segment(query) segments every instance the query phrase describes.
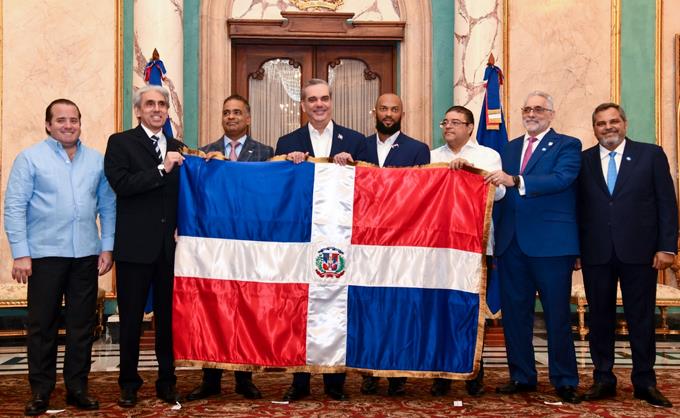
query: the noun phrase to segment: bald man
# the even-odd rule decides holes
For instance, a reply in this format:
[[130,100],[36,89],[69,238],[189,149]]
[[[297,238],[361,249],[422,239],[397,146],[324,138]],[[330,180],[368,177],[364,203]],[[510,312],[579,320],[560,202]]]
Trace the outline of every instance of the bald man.
[[[430,152],[427,145],[402,133],[401,128],[401,121],[403,113],[403,105],[399,96],[390,93],[381,95],[376,102],[374,113],[376,120],[376,134],[367,137],[367,145],[364,153],[357,158],[360,160],[372,163],[382,167],[408,167],[429,164],[430,160]],[[387,392],[389,396],[400,396],[405,394],[405,377],[388,378],[389,384]],[[365,394],[375,394],[378,390],[379,377],[364,376],[361,388],[361,392]]]
[[389,93],[382,95],[377,99],[374,111],[376,122],[376,134],[367,137],[367,145],[365,150],[357,159],[375,164],[381,167],[408,167],[429,164],[430,160],[430,152],[427,145],[406,135],[401,132],[401,121],[403,114],[403,105],[400,97],[395,94]]

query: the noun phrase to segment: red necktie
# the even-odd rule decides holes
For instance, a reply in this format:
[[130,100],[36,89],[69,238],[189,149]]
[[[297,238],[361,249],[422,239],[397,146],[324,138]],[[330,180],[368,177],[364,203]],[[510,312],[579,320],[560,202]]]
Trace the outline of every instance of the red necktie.
[[231,147],[229,155],[229,159],[232,161],[237,161],[238,157],[236,153],[236,148],[241,145],[239,141],[231,141]]
[[537,138],[533,137],[528,138],[529,142],[525,151],[521,166],[520,173],[521,174],[522,174],[526,167],[528,162],[530,159],[532,155],[533,151],[533,143],[537,141]]

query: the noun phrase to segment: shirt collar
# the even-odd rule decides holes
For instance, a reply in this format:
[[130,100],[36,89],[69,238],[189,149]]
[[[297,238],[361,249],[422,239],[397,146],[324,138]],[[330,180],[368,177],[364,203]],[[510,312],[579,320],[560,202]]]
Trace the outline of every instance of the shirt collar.
[[448,144],[444,145],[445,149],[449,151],[452,155],[459,155],[467,149],[471,149],[475,148],[480,145],[478,145],[472,138],[469,138],[467,142],[463,145],[458,153],[455,153],[448,145]]
[[[245,134],[237,140],[241,145],[242,147],[247,138],[247,134]],[[225,146],[229,144],[231,144],[232,140],[226,135],[223,136]]]
[[159,139],[164,138],[165,138],[162,128],[158,133],[154,133],[149,129],[142,123],[140,123],[141,126],[147,135],[148,138],[152,138],[150,137],[154,135],[157,136]]
[[[48,136],[46,140],[49,146],[56,150],[63,150],[65,151],[62,145],[59,141],[55,139],[51,136]],[[79,138],[76,143],[77,150],[81,149],[81,141]]]
[[376,135],[376,140],[378,145],[381,146],[387,146],[391,147],[394,143],[399,135],[400,135],[400,131],[397,131],[397,132],[393,134],[389,137],[383,142],[379,139],[377,132]]
[[[540,142],[543,138],[550,130],[552,128],[548,127],[546,130],[534,136],[537,140],[536,142]],[[533,136],[525,132],[524,140],[525,142],[530,138]]]
[[[615,151],[617,156],[622,156],[625,148],[626,143],[626,139],[624,137],[624,139],[614,151]],[[610,151],[601,145],[597,145],[599,146],[600,154],[600,158],[603,159],[610,156],[609,155]]]
[[308,123],[308,127],[310,134],[310,136],[317,135],[321,135],[321,136],[325,134],[331,136],[332,138],[333,128],[333,121],[331,120],[325,127],[323,132],[321,133],[312,126],[311,123]]

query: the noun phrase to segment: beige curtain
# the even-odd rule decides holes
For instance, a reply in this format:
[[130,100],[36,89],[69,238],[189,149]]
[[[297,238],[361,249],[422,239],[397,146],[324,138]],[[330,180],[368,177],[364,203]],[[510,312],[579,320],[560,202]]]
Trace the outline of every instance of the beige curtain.
[[363,134],[368,135],[375,132],[375,119],[371,112],[379,95],[379,82],[378,78],[366,79],[365,72],[368,68],[362,61],[353,59],[342,59],[336,67],[328,66],[329,82],[333,90],[334,120],[339,124],[358,131]]
[[301,69],[293,67],[287,59],[274,59],[266,62],[262,67],[265,76],[260,80],[251,77],[249,81],[249,101],[251,105],[251,136],[255,139],[274,147],[279,137],[298,128],[300,117],[300,103]]

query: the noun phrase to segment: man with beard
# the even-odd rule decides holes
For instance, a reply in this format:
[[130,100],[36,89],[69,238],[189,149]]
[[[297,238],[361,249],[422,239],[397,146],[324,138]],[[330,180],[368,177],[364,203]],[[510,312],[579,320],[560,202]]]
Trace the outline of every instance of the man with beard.
[[[231,161],[248,162],[265,161],[273,156],[273,149],[253,139],[248,133],[248,128],[251,122],[250,105],[246,99],[235,93],[224,100],[222,114],[222,123],[224,134],[221,138],[201,148],[210,157],[217,152],[221,153]],[[203,378],[201,384],[186,396],[188,401],[197,400],[220,394],[221,390],[221,384],[222,370],[214,368],[203,368]],[[261,393],[252,381],[252,372],[242,371],[235,371],[235,392],[249,399],[258,399],[262,397]]]
[[583,152],[579,182],[579,201],[581,256],[585,290],[589,308],[589,345],[594,368],[593,376],[594,384],[583,396],[588,401],[615,397],[617,380],[613,373],[615,341],[617,281],[620,283],[625,316],[628,326],[633,366],[631,377],[635,397],[655,406],[671,407],[672,403],[657,390],[654,368],[656,354],[655,343],[655,311],[657,270],[663,271],[671,265],[677,250],[678,228],[678,208],[668,162],[662,148],[656,145],[637,142],[626,137],[627,119],[624,110],[616,103],[603,103],[594,110],[592,117],[593,129],[599,144]]
[[553,99],[547,93],[536,91],[529,94],[522,109],[523,124],[527,132],[506,145],[501,156],[503,169],[488,173],[486,180],[497,186],[504,185],[507,193],[494,207],[495,237],[495,251],[498,258],[504,331],[510,377],[510,383],[496,389],[499,394],[510,394],[535,391],[537,380],[533,344],[534,305],[537,290],[543,307],[548,340],[549,376],[559,398],[568,403],[579,403],[581,399],[576,390],[578,383],[578,372],[570,322],[570,300],[572,270],[579,251],[576,205],[576,179],[579,174],[581,142],[576,138],[556,133],[550,126],[554,116]]
[[[360,160],[372,163],[382,167],[406,167],[429,164],[430,160],[430,153],[427,145],[404,134],[400,131],[403,112],[403,105],[400,97],[394,94],[388,93],[380,96],[376,102],[374,112],[376,123],[376,134],[367,137],[367,145],[364,153],[359,156]],[[388,379],[389,384],[387,392],[389,396],[400,396],[405,394],[406,377],[392,377]],[[378,390],[379,377],[369,376],[364,376],[360,391],[364,394],[375,394]]]
[[[389,93],[380,96],[376,102],[374,113],[376,120],[376,134],[367,137],[367,146],[364,153],[358,159],[368,162],[384,167],[406,167],[429,164],[430,160],[430,153],[427,145],[404,134],[400,131],[403,112],[402,100],[397,95]],[[375,388],[371,393],[375,393],[377,384]]]

